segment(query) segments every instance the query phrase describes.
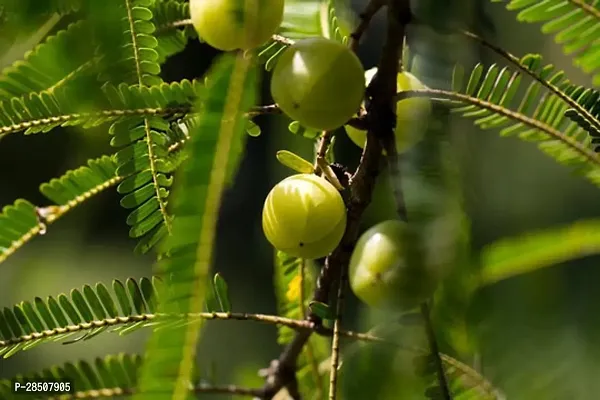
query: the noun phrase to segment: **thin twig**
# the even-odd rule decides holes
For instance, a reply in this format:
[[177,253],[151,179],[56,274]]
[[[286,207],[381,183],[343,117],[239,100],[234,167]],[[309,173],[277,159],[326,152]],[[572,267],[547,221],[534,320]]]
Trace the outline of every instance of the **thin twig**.
[[279,108],[277,104],[272,104],[268,105],[258,106],[254,107],[247,112],[246,116],[250,118],[260,115],[265,115],[282,114],[282,112],[280,108]]
[[289,46],[293,45],[296,42],[292,39],[288,38],[281,35],[275,34],[276,35],[272,35],[271,39],[276,42]]
[[75,113],[49,117],[45,117],[18,122],[11,125],[0,126],[0,137],[9,134],[14,133],[28,129],[53,124],[63,124],[67,122],[74,121],[102,119],[110,120],[122,117],[137,116],[178,116],[188,114],[191,110],[191,106],[184,106],[182,107],[154,108],[126,109],[122,110],[117,109],[96,111],[92,112]]
[[[145,321],[156,321],[162,319],[168,319],[174,321],[184,318],[184,315],[149,314],[112,318],[83,323],[30,334],[0,342],[0,352],[7,347],[42,339],[71,334],[101,327],[117,326]],[[186,314],[185,318],[203,318],[209,320],[231,321],[231,320],[260,322],[275,325],[283,325],[298,331],[311,331],[321,336],[332,337],[335,331],[307,320],[296,320],[272,315],[243,313],[201,313],[199,314]],[[398,350],[406,351],[417,354],[427,354],[427,350],[417,347],[409,346],[377,336],[371,333],[354,332],[340,329],[339,336],[353,341],[362,341],[379,343],[391,346]],[[480,386],[490,393],[495,391],[494,386],[474,370],[465,364],[445,354],[439,354],[444,363],[459,370],[464,374],[472,378]],[[267,396],[256,396],[265,398]]]
[[192,25],[192,20],[190,19],[185,19],[181,20],[173,21],[172,22],[157,27],[156,30],[155,35],[159,35],[173,29],[175,29]]
[[333,131],[323,131],[321,138],[317,146],[314,167],[314,173],[318,176],[324,175],[325,178],[337,189],[341,191],[345,189],[332,168],[326,160],[326,155],[330,148],[333,136]]
[[600,165],[600,158],[595,152],[573,138],[540,121],[490,102],[464,94],[438,89],[421,89],[417,90],[409,90],[397,93],[397,100],[400,101],[404,99],[416,97],[443,98],[473,105],[510,118],[541,131],[571,147],[572,149],[594,164]]
[[[539,83],[577,111],[581,115],[585,118],[589,124],[600,130],[600,121],[596,118],[586,109],[565,93],[556,86],[522,64],[519,58],[511,53],[492,43],[486,39],[472,32],[458,28],[454,28],[453,31],[479,43],[481,46],[485,47],[494,52],[512,64],[518,69]],[[426,22],[417,20],[413,18],[413,23],[435,28]],[[600,12],[598,17],[600,19]]]
[[600,131],[600,121],[593,116],[590,112],[561,90],[550,82],[544,79],[538,74],[521,64],[520,59],[509,52],[490,42],[476,34],[466,30],[458,29],[457,31],[468,38],[476,41],[481,45],[491,50],[508,61],[521,71],[526,74],[539,83],[544,87],[549,90],[575,110],[586,119],[586,121]]
[[452,400],[452,398],[447,381],[443,364],[439,355],[439,351],[435,335],[430,316],[429,308],[427,302],[424,302],[421,306],[421,312],[424,320],[426,332],[431,353],[433,357],[436,368],[436,373],[438,380],[438,385],[442,393],[443,400]]
[[344,297],[344,292],[346,281],[346,268],[342,268],[340,271],[340,276],[337,295],[336,314],[336,318],[334,323],[332,344],[332,348],[330,368],[329,393],[329,400],[335,400],[337,396],[337,388],[338,370],[340,347],[340,335],[342,320]]
[[600,10],[599,10],[592,5],[586,3],[582,0],[568,0],[569,2],[578,7],[579,7],[589,14],[596,18],[596,19],[600,20]]
[[333,135],[333,131],[323,131],[318,146],[316,153],[314,166],[315,174],[320,176],[323,172],[319,165],[319,160],[325,159],[325,156],[329,147]]
[[370,0],[364,11],[360,15],[360,21],[358,25],[354,31],[350,36],[350,48],[355,52],[357,51],[361,38],[368,28],[372,19],[377,12],[385,5],[385,0]]

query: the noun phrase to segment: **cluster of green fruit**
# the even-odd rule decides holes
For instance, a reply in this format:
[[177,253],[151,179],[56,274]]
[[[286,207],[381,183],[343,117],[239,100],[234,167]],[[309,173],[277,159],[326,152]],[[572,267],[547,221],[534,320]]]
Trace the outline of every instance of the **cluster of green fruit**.
[[[316,130],[334,130],[344,125],[358,112],[364,97],[365,88],[377,71],[376,67],[365,72],[359,58],[346,46],[336,41],[318,37],[300,40],[288,47],[280,56],[273,71],[271,82],[271,93],[274,100],[284,113],[304,126]],[[190,13],[193,24],[200,37],[212,47],[225,51],[254,49],[266,43],[279,28],[284,18],[284,0],[190,0]],[[414,127],[426,119],[422,117],[430,111],[429,100],[421,98],[412,98],[398,102],[396,134],[399,151],[403,151],[416,141],[415,132],[420,131]],[[425,88],[417,78],[409,73],[399,73],[397,81],[399,91]],[[346,126],[347,135],[359,146],[364,147],[367,132]]]
[[[333,130],[345,125],[359,110],[364,98],[365,88],[376,73],[376,68],[365,72],[359,58],[346,46],[336,41],[323,38],[310,38],[298,41],[286,49],[279,57],[271,78],[271,94],[280,109],[289,117],[309,128],[322,131]],[[346,229],[346,206],[339,192],[327,179],[311,174],[298,174],[284,179],[273,188],[266,199],[263,211],[263,229],[266,237],[275,248],[290,255],[307,259],[321,258],[330,254],[339,244]],[[419,274],[414,273],[408,264],[402,247],[406,228],[401,221],[391,220],[376,225],[364,233],[358,242],[352,256],[350,266],[350,282],[355,295],[373,307],[392,306],[411,307],[424,300],[431,294],[431,285],[424,285]],[[253,49],[267,42],[283,22],[284,0],[190,0],[190,11],[193,24],[199,35],[209,45],[224,51]],[[430,111],[428,99],[412,98],[397,103],[396,141],[399,152],[406,150],[419,139],[419,125]],[[423,85],[411,74],[405,72],[398,74],[397,85],[399,90],[422,89]],[[351,140],[360,147],[364,147],[367,133],[346,125],[346,131]]]
[[[345,232],[346,224],[346,208],[339,191],[325,179],[312,174],[298,174],[289,177],[278,183],[268,194],[263,211],[263,230],[270,243],[277,249],[293,256],[308,259],[322,258],[330,254],[339,244]],[[434,281],[411,265],[407,260],[405,245],[408,233],[406,224],[398,220],[390,220],[375,225],[361,235],[352,253],[349,269],[349,279],[351,287],[356,296],[370,306],[380,308],[409,309],[416,306],[430,296],[434,287]]]

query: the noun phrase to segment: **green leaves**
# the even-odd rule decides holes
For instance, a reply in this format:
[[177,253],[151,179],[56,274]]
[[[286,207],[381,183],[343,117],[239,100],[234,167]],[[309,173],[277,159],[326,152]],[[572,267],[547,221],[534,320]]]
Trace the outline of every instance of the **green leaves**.
[[[112,282],[112,293],[103,283],[97,283],[94,287],[86,285],[80,289],[73,289],[69,295],[59,294],[56,298],[51,296],[44,299],[37,296],[33,302],[23,302],[11,308],[5,307],[0,313],[0,354],[7,358],[21,350],[27,350],[40,344],[55,341],[63,341],[70,337],[69,343],[89,339],[113,327],[112,331],[123,335],[148,325],[158,326],[156,321],[152,322],[156,308],[157,286],[161,282],[154,278],[150,280],[145,277],[138,281],[131,278],[124,283],[118,280]],[[169,323],[168,318],[162,322]]]
[[[92,360],[81,360],[53,366],[31,373],[19,375],[10,380],[6,379],[0,380],[0,397],[5,400],[17,400],[23,398],[23,394],[14,394],[13,387],[13,382],[50,380],[67,382],[71,382],[71,398],[121,397],[132,395],[135,391],[138,379],[138,374],[143,362],[143,357],[136,354],[119,353],[96,358]],[[195,369],[192,381],[195,390],[202,391],[199,374]],[[48,394],[48,398],[53,397]]]
[[[250,58],[226,54],[216,62],[208,76],[207,94],[202,104],[196,127],[186,148],[189,154],[178,179],[179,189],[175,195],[173,231],[162,247],[165,257],[158,267],[159,273],[170,277],[169,288],[158,309],[164,312],[194,313],[202,310],[211,263],[216,222],[222,196],[231,162],[230,150],[239,146],[246,136],[244,132],[244,114],[254,105],[257,88],[256,71]],[[152,335],[148,348],[148,360],[141,372],[140,399],[152,395],[154,399],[183,399],[187,393],[187,382],[192,369],[198,333],[201,326],[199,321],[190,321],[187,326],[179,325],[168,330],[157,331]]]
[[[554,34],[555,43],[562,45],[565,54],[573,56],[573,63],[586,73],[593,74],[593,85],[600,85],[600,63],[597,56],[596,42],[600,24],[600,10],[595,2],[578,1],[546,0],[541,2],[533,1],[512,0],[507,3],[506,8],[515,11],[520,10],[516,17],[518,21],[532,23],[545,22],[541,29],[544,34]],[[497,3],[502,0],[490,0]]]
[[11,97],[19,97],[34,92],[39,92],[63,85],[93,68],[94,47],[82,39],[91,34],[88,24],[83,21],[79,21],[70,25],[65,29],[48,38],[26,55],[24,59],[3,70],[0,79],[0,99],[5,100]]
[[[71,392],[77,396],[92,396],[92,391],[102,391],[104,396],[117,395],[121,393],[129,393],[134,389],[137,381],[137,372],[142,362],[142,357],[137,355],[122,354],[109,355],[102,358],[98,357],[92,361],[81,360],[76,363],[67,363],[46,368],[36,372],[18,376],[13,380],[21,382],[28,380],[37,381],[49,379],[53,381],[63,381],[72,383]],[[23,394],[14,394],[12,380],[5,379],[0,381],[0,398],[8,400],[23,398]]]
[[23,245],[26,241],[40,232],[42,228],[37,215],[35,206],[28,201],[20,199],[13,204],[4,207],[0,216],[0,262],[4,261],[7,257]]
[[118,183],[120,179],[116,174],[116,165],[113,158],[106,156],[100,158],[88,160],[88,165],[69,171],[62,176],[40,186],[40,192],[56,205],[42,208],[37,208],[25,200],[17,200],[13,206],[6,206],[0,216],[0,263],[35,236],[45,233],[47,225],[55,221],[63,215],[95,195]]
[[135,251],[142,254],[147,252],[163,238],[170,228],[170,217],[167,213],[166,202],[172,182],[171,174],[175,168],[168,160],[168,146],[170,142],[167,133],[169,129],[169,124],[161,118],[134,118],[123,120],[112,125],[110,131],[113,136],[110,145],[127,146],[118,152],[115,157],[119,166],[116,172],[124,179],[118,188],[119,193],[124,195],[120,203],[125,209],[133,209],[126,221],[131,227],[129,234],[133,238],[143,238],[136,247]]
[[[455,70],[453,86],[455,90],[500,107],[492,110],[474,104],[456,109],[455,112],[460,112],[463,116],[475,119],[475,124],[483,129],[502,128],[500,134],[504,136],[515,135],[523,140],[537,142],[540,149],[562,164],[567,165],[597,185],[600,185],[600,159],[591,146],[591,139],[587,133],[578,123],[562,117],[571,107],[554,93],[541,91],[543,87],[538,80],[529,83],[522,98],[515,98],[523,77],[520,72],[513,72],[508,67],[500,68],[495,64],[486,69],[480,64],[473,68],[466,80],[459,69]],[[556,71],[552,65],[543,66],[539,55],[528,54],[520,60],[520,64],[534,73],[537,78],[548,82],[567,96],[574,96],[576,101],[585,102],[585,91],[569,82],[562,71]],[[508,109],[512,107],[516,108],[516,113]]]
[[[154,0],[112,0],[102,3],[94,3],[89,5],[89,12],[94,21],[94,32],[99,41],[100,50],[104,55],[101,65],[103,72],[99,78],[117,84],[123,82],[130,84],[134,84],[151,86],[161,83],[162,79],[158,76],[161,70],[158,60],[160,56],[156,50],[158,42],[154,35],[156,28],[152,21],[153,15],[149,7],[153,4]],[[113,29],[105,29],[109,25]]]
[[213,288],[215,292],[215,295],[220,307],[220,312],[231,312],[231,303],[229,297],[228,290],[228,286],[224,278],[218,273],[214,275],[213,284]]
[[480,285],[489,285],[508,278],[531,272],[543,268],[559,264],[577,258],[600,253],[600,221],[594,220],[584,220],[564,227],[528,233],[517,237],[502,239],[487,246],[482,253],[482,267],[480,277]]
[[324,37],[346,44],[348,42],[350,33],[347,29],[343,29],[340,25],[336,11],[335,0],[326,0],[326,6],[321,6],[320,12],[321,30]]
[[292,152],[285,150],[281,150],[276,153],[277,160],[283,165],[299,173],[307,173],[309,174],[314,172],[314,168],[312,164],[306,160]]
[[83,166],[77,169],[69,171],[59,178],[53,179],[47,183],[43,183],[40,187],[40,192],[47,198],[58,205],[72,207],[84,201],[103,190],[116,184],[120,179],[116,174],[116,165],[113,157],[105,156],[100,158],[89,160],[87,166]]
[[196,38],[197,34],[191,25],[185,25],[179,29],[171,25],[175,22],[180,22],[189,18],[189,3],[175,0],[167,0],[155,3],[154,7],[151,9],[153,14],[153,21],[157,28],[156,37],[158,44],[155,49],[159,55],[158,62],[162,63],[169,57],[182,51],[187,44],[189,38]]

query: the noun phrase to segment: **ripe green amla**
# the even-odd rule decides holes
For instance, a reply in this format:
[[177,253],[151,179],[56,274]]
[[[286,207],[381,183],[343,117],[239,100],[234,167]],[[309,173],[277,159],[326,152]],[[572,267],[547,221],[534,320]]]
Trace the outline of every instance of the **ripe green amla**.
[[308,128],[319,130],[332,130],[343,125],[358,111],[364,95],[365,85],[364,70],[358,57],[346,46],[336,41],[323,38],[301,39],[285,50],[279,58],[273,72],[271,83],[271,91],[272,97],[286,115]]
[[435,281],[429,272],[410,263],[407,246],[409,235],[406,224],[398,220],[388,220],[372,227],[360,236],[351,257],[349,269],[349,279],[352,290],[357,297],[371,307],[388,309],[403,310],[412,308],[424,301],[432,294],[435,287]]
[[284,0],[190,0],[190,16],[194,27],[202,39],[214,48],[225,51],[229,51],[237,49],[248,50],[259,46],[269,40],[282,23],[284,10]]
[[335,249],[341,240],[346,227],[346,209],[342,197],[336,188],[325,179],[312,174],[297,174],[284,179],[272,188],[265,201],[262,217],[263,230],[267,239],[275,248],[292,256],[308,259],[313,259],[325,257]]

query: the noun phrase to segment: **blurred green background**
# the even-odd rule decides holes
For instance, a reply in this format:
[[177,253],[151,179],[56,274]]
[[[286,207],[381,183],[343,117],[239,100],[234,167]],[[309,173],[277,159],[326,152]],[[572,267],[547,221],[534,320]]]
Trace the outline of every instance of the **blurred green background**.
[[[600,331],[599,299],[600,269],[594,256],[506,281],[477,294],[470,315],[470,324],[481,342],[484,373],[512,399],[599,399],[600,349],[597,338]],[[481,132],[468,121],[456,119],[449,133],[454,136],[463,175],[467,212],[471,220],[473,253],[499,238],[598,216],[600,191],[541,153],[534,145],[511,138],[505,139],[492,132]],[[126,211],[119,206],[119,197],[114,190],[98,196],[53,225],[45,236],[35,239],[1,266],[0,306],[11,306],[19,301],[59,294],[84,284],[151,275],[153,258],[133,256],[135,241],[127,238]],[[214,268],[228,280],[234,311],[275,313],[275,300],[272,291],[272,251],[262,233],[260,221],[263,200],[273,184],[291,172],[275,162],[275,151],[286,148],[310,159],[313,149],[310,140],[289,133],[283,117],[258,118],[264,134],[248,139],[246,155],[234,186],[227,192],[221,214]],[[86,159],[110,152],[105,126],[89,131],[67,128],[33,136],[13,135],[0,142],[0,205],[8,205],[18,198],[25,198],[38,205],[45,204],[38,191],[38,185],[84,163]],[[218,382],[240,382],[240,374],[251,375],[278,355],[275,328],[251,322],[207,322],[198,358],[201,366],[215,370]],[[89,341],[68,345],[56,344],[41,346],[0,361],[0,377],[4,378],[71,360],[86,359],[118,352],[143,352],[147,329],[124,337],[106,333]],[[542,35],[537,25],[521,25],[502,6],[483,1],[482,6],[496,29],[478,21],[490,39],[516,55],[541,51],[546,60],[565,70],[575,84],[591,84],[549,38]],[[208,47],[193,41],[184,52],[169,60],[162,70],[165,80],[200,77],[216,53]],[[375,65],[385,23],[379,17],[362,45],[360,53],[366,68]],[[359,151],[341,134],[336,151],[357,159]],[[351,298],[347,312],[355,316],[359,304]],[[268,80],[265,76],[263,102],[268,103]],[[485,52],[482,61],[493,62]],[[355,1],[354,8],[359,9],[363,2]],[[255,377],[254,385],[261,385],[260,378]]]

